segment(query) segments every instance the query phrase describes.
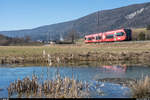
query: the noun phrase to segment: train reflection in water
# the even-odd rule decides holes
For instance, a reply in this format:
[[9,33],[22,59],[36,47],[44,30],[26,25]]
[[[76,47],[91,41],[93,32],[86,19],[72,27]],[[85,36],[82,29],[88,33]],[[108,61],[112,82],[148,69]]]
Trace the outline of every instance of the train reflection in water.
[[113,66],[101,66],[105,69],[107,69],[104,71],[108,72],[106,71],[111,71],[119,73],[125,73],[127,69],[127,66],[125,65],[115,65]]

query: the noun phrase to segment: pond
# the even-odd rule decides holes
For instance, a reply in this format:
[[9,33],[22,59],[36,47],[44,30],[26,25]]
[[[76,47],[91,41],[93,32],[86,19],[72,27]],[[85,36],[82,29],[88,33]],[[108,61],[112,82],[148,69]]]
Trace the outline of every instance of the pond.
[[[119,98],[130,98],[131,96],[131,92],[129,87],[120,85],[115,83],[107,82],[103,83],[103,82],[98,81],[99,79],[110,78],[120,78],[129,79],[139,79],[143,77],[144,76],[149,75],[150,77],[150,67],[145,65],[141,66],[134,65],[130,66],[122,65],[123,66],[117,65],[119,66],[114,65],[108,66],[97,66],[95,67],[86,65],[84,66],[70,66],[52,67],[34,66],[14,67],[13,67],[9,65],[0,65],[0,98],[4,97],[8,97],[8,93],[7,89],[10,83],[13,82],[18,79],[22,79],[27,76],[28,76],[31,78],[33,74],[38,75],[36,76],[41,77],[42,74],[43,76],[43,80],[56,78],[55,77],[58,70],[62,78],[66,76],[72,78],[72,76],[77,80],[83,80],[81,81],[90,83],[90,97],[99,98],[114,98],[112,97]],[[103,95],[101,95],[100,96],[99,91],[103,91]]]

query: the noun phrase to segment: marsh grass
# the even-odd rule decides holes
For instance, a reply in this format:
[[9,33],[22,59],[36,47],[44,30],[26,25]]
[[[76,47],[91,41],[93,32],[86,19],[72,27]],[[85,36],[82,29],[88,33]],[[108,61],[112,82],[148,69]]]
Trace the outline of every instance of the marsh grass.
[[40,97],[57,98],[73,98],[88,97],[88,93],[86,88],[87,86],[88,85],[83,83],[83,82],[72,79],[71,79],[68,77],[62,78],[58,75],[55,79],[51,80],[45,80],[41,85],[38,81],[38,77],[33,75],[31,80],[29,77],[26,77],[22,80],[18,80],[13,83],[11,83],[8,89],[8,93],[9,97],[14,96],[12,95],[17,94],[19,98],[20,97]]
[[150,98],[150,77],[148,76],[144,77],[146,78],[142,78],[142,79],[137,81],[136,83],[132,84],[131,88],[133,95],[134,98]]
[[[8,88],[8,96],[10,97],[14,95],[18,95],[19,99],[21,97],[37,97],[44,98],[42,97],[51,98],[76,98],[87,97],[89,96],[88,89],[88,84],[78,80],[75,80],[72,72],[72,79],[68,77],[64,76],[66,77],[62,78],[59,72],[59,63],[61,62],[59,57],[56,58],[57,62],[57,70],[54,78],[50,80],[50,70],[49,72],[51,65],[52,67],[52,63],[51,59],[52,59],[50,54],[46,54],[45,50],[43,50],[43,58],[44,58],[48,59],[47,68],[46,74],[44,71],[42,67],[42,72],[40,76],[41,77],[37,77],[33,72],[32,79],[31,79],[28,77],[23,78],[23,80],[18,79],[18,80],[10,84]],[[45,81],[43,78],[44,76],[45,73],[47,76],[47,78]]]

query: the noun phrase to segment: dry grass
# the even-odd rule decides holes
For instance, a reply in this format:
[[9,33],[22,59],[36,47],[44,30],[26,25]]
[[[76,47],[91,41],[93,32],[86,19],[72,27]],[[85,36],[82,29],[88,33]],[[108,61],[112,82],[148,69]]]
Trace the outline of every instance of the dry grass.
[[19,56],[23,57],[34,56],[41,56],[42,54],[43,48],[47,53],[52,54],[57,54],[61,53],[68,54],[78,54],[92,52],[115,52],[113,53],[120,52],[127,52],[125,51],[132,52],[138,52],[149,51],[150,49],[150,42],[139,42],[127,43],[129,42],[123,43],[114,43],[110,42],[112,43],[108,43],[92,44],[83,44],[67,45],[59,45],[43,46],[0,46],[0,55],[1,57],[10,56],[17,56],[15,57]]
[[88,85],[83,83],[83,82],[68,78],[69,77],[62,78],[59,76],[56,77],[56,79],[50,80],[45,80],[41,85],[36,76],[33,76],[31,80],[27,77],[26,77],[22,80],[18,80],[13,83],[11,83],[8,89],[8,91],[9,97],[14,96],[12,95],[17,94],[19,98],[20,97],[40,97],[57,98],[75,98],[88,97],[87,87]]
[[147,32],[146,28],[134,28],[132,29],[133,33],[134,33]]
[[132,36],[133,40],[139,40],[138,37],[139,39],[139,34],[142,33],[143,33],[147,36],[145,36],[147,40],[148,39],[149,41],[150,37],[149,39],[150,35],[150,31],[148,30],[145,29],[147,28],[134,28],[136,29],[132,29]]
[[150,98],[150,77],[146,76],[145,78],[137,81],[137,83],[133,84],[131,88],[133,95],[134,98]]

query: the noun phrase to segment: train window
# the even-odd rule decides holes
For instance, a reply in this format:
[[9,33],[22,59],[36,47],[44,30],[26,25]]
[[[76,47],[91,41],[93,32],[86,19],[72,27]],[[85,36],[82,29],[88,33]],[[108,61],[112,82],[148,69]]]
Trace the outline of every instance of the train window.
[[110,39],[114,37],[114,35],[112,34],[108,34],[110,35],[106,35],[106,39]]
[[91,40],[91,38],[86,39],[89,40]]
[[100,36],[96,36],[96,40],[100,40],[102,38]]
[[88,40],[92,40],[92,37],[89,37]]
[[120,32],[116,33],[116,36],[123,36],[125,34],[123,32]]

